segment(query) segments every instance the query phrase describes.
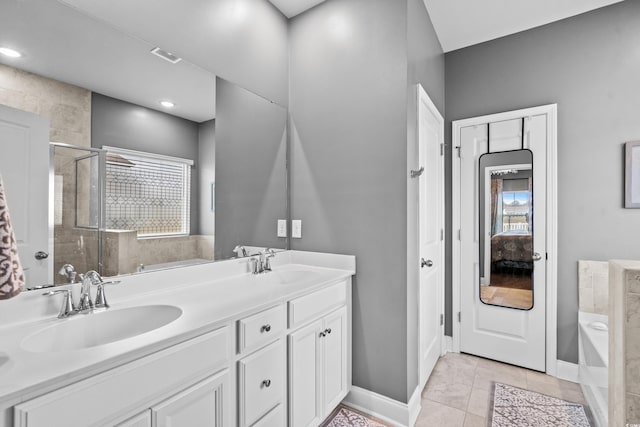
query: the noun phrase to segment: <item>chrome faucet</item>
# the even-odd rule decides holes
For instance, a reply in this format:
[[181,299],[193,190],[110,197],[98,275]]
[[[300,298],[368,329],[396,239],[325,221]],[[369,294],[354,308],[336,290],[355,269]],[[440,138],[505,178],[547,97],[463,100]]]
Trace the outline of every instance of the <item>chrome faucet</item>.
[[270,261],[276,254],[274,250],[270,248],[267,248],[259,253],[259,258],[250,258],[252,273],[255,275],[272,271]]
[[[64,299],[59,313],[58,318],[65,318],[78,313],[86,314],[93,312],[94,309],[105,308],[109,308],[104,290],[104,286],[108,284],[116,284],[120,281],[111,281],[105,282],[98,272],[92,270],[84,274],[80,274],[81,283],[81,294],[79,302],[77,306],[73,304],[73,297],[71,289],[57,290],[44,293],[43,295],[48,296],[64,293]],[[91,285],[97,286],[97,290],[94,304],[91,298]]]
[[91,286],[94,280],[94,277],[97,276],[101,282],[102,280],[98,273],[92,270],[84,274],[81,274],[80,277],[82,283],[81,288],[81,292],[80,299],[76,311],[80,313],[87,313],[93,310],[94,305],[91,299]]
[[238,258],[243,257],[247,257],[248,254],[246,248],[243,246],[237,245],[233,250],[234,254],[235,252]]
[[67,283],[71,284],[75,283],[76,273],[74,266],[71,264],[67,263],[62,266],[58,272],[58,274],[66,277],[67,279]]

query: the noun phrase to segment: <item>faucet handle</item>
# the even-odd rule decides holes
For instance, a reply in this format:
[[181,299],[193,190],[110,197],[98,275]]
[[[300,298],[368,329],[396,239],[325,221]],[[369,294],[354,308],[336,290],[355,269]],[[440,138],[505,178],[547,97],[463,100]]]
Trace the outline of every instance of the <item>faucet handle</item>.
[[51,296],[59,294],[64,294],[64,298],[57,318],[65,318],[75,313],[75,306],[73,300],[72,291],[69,289],[64,289],[62,290],[57,290],[46,292],[41,295],[46,296]]
[[94,308],[105,308],[105,309],[110,307],[107,301],[106,296],[104,289],[104,285],[113,285],[121,283],[118,279],[114,281],[110,281],[104,282],[94,283],[95,286],[97,286],[97,290],[94,304]]
[[251,271],[253,275],[259,274],[260,270],[260,260],[252,257],[249,260]]
[[272,249],[268,247],[265,251],[264,265],[263,270],[269,272],[267,271],[272,271],[271,264],[271,258],[273,258],[276,256],[276,252]]

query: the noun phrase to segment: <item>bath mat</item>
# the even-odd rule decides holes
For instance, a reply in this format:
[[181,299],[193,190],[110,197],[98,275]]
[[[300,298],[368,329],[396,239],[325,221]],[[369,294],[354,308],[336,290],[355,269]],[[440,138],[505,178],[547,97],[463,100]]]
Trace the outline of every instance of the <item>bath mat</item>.
[[344,405],[339,405],[325,421],[320,427],[391,427],[390,425]]
[[584,405],[548,396],[535,392],[495,382],[494,388],[492,410],[490,414],[490,426],[496,427],[591,427],[588,410]]

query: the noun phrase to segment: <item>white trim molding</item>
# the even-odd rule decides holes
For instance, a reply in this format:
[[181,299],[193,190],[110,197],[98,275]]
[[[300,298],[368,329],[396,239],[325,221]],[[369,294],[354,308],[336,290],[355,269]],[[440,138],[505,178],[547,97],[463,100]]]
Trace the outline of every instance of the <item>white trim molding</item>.
[[417,419],[421,409],[421,391],[417,386],[408,403],[403,403],[390,398],[357,386],[352,386],[350,391],[343,402],[346,405],[363,412],[397,427],[409,427],[414,425]]
[[556,377],[563,380],[570,381],[575,383],[579,383],[579,365],[574,363],[568,362],[561,360],[556,360]]
[[546,355],[545,362],[547,375],[557,376],[558,367],[563,365],[559,364],[557,360],[557,215],[557,104],[550,104],[541,106],[453,121],[452,126],[452,226],[451,230],[452,248],[452,351],[460,352],[460,326],[458,315],[461,309],[460,298],[460,242],[458,238],[458,231],[461,227],[460,218],[455,212],[460,212],[460,159],[456,155],[456,150],[460,145],[460,132],[463,127],[485,124],[489,122],[504,121],[529,116],[545,114],[547,118],[547,157],[546,161],[547,173],[546,179],[547,185],[546,203],[547,209],[546,229],[547,249],[546,284]]

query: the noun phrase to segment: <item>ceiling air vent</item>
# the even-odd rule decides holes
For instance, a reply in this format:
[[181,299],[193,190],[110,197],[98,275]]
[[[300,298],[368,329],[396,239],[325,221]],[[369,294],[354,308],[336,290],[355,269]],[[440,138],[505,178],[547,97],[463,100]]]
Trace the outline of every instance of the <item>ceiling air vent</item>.
[[174,64],[178,63],[181,59],[182,58],[176,56],[171,53],[164,50],[158,47],[155,48],[151,50],[151,54],[152,53],[157,56]]

